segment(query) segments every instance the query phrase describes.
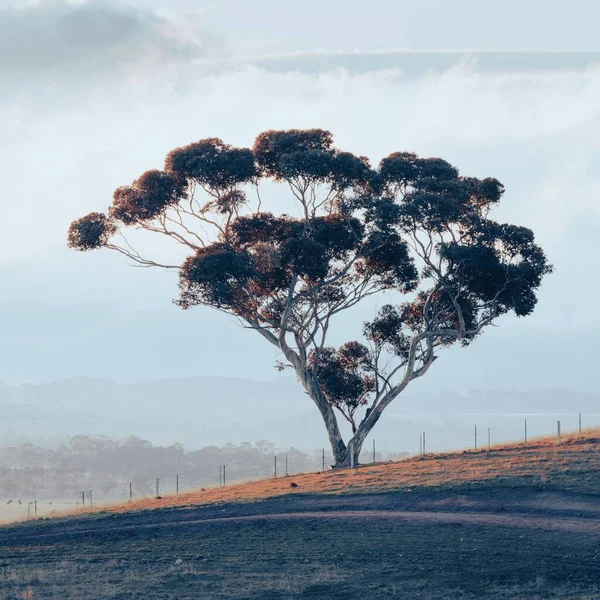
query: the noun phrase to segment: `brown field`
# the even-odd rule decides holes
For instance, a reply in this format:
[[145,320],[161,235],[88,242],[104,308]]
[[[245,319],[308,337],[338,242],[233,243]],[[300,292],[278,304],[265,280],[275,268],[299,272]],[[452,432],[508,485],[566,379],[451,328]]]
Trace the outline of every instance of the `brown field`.
[[600,431],[587,431],[581,436],[564,437],[561,447],[552,439],[531,441],[526,449],[523,445],[495,447],[490,451],[451,453],[366,466],[357,469],[259,481],[118,505],[87,512],[0,527],[0,600],[356,600],[404,599],[427,600],[600,600]]

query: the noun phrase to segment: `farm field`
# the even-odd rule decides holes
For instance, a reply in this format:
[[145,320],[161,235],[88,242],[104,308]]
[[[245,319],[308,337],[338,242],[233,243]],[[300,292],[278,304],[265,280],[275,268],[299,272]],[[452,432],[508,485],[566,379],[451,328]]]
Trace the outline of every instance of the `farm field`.
[[449,454],[365,467],[356,470],[250,483],[192,494],[143,501],[96,512],[8,525],[0,528],[0,596],[1,600],[70,599],[131,599],[348,599],[410,598],[421,599],[536,599],[587,600],[600,598],[600,498],[596,432],[588,432],[581,438],[569,438],[559,447],[549,439],[532,442],[526,450],[518,446],[494,448],[492,452]]

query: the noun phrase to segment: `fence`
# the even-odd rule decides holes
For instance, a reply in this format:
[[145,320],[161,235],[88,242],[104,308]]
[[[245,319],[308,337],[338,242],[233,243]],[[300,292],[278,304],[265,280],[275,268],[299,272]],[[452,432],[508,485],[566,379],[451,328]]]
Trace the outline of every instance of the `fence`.
[[523,443],[525,447],[533,438],[553,436],[559,444],[565,432],[581,433],[584,427],[591,428],[600,426],[600,414],[567,413],[525,414],[520,415],[488,414],[468,414],[454,415],[455,423],[433,431],[428,427],[423,427],[419,432],[413,432],[414,445],[419,455],[467,449],[484,450],[502,443]]
[[[507,443],[506,439],[492,441],[492,427],[487,427],[484,431],[476,425],[473,426],[472,443],[471,448],[474,450],[486,450],[490,451],[493,445],[500,443]],[[443,450],[439,445],[432,448],[427,445],[427,432],[425,431],[419,435],[419,455],[421,456]],[[542,433],[538,431],[533,437],[548,437],[551,435],[555,435],[557,445],[561,445],[562,439],[562,424],[561,420],[556,420],[556,434],[552,434],[545,432]],[[531,432],[528,426],[528,419],[524,418],[522,423],[523,429],[523,434],[521,440],[510,440],[517,443],[521,441],[526,448],[532,437]],[[578,413],[578,422],[576,431],[580,436],[582,433],[582,413]],[[483,445],[481,439],[481,435],[485,435]],[[466,445],[461,449],[466,449],[470,446]],[[529,422],[531,425],[531,418]]]
[[[88,485],[73,497],[60,500],[52,500],[36,498],[25,501],[19,500],[7,502],[13,509],[0,511],[0,518],[23,519],[37,518],[78,508],[87,509],[109,504],[182,493],[193,490],[221,487],[241,482],[271,478],[287,477],[302,472],[322,472],[330,469],[334,461],[330,452],[324,448],[312,455],[313,469],[308,469],[305,461],[296,466],[287,452],[273,453],[270,468],[266,459],[261,472],[252,477],[240,476],[239,464],[209,464],[205,468],[171,473],[160,473],[158,477],[142,478],[102,487]],[[600,415],[588,415],[588,421],[581,413],[571,414],[562,414],[560,419],[550,419],[550,415],[528,415],[520,420],[521,436],[515,436],[515,424],[488,424],[496,415],[462,415],[464,421],[470,416],[479,421],[467,427],[463,427],[464,433],[459,436],[455,432],[452,441],[426,430],[421,432],[415,440],[415,451],[410,453],[389,453],[385,455],[377,450],[377,444],[375,438],[361,454],[360,463],[365,464],[407,456],[415,456],[447,451],[468,449],[485,451],[500,443],[523,443],[524,447],[535,437],[554,435],[558,446],[562,443],[564,432],[569,431],[581,434],[584,426],[600,425]],[[519,417],[513,414],[513,420]],[[549,426],[551,420],[553,427]]]
[[75,492],[66,497],[49,499],[42,489],[38,490],[38,497],[32,500],[12,499],[0,506],[0,521],[17,519],[42,517],[82,508],[86,509],[135,500],[182,493],[193,490],[214,488],[242,482],[277,477],[283,477],[309,471],[320,472],[329,469],[334,461],[330,452],[323,448],[309,456],[303,454],[282,452],[266,457],[262,464],[250,469],[247,463],[231,462],[227,464],[213,464],[200,468],[171,473],[161,472],[158,477],[137,477],[112,485],[99,485],[89,480]]

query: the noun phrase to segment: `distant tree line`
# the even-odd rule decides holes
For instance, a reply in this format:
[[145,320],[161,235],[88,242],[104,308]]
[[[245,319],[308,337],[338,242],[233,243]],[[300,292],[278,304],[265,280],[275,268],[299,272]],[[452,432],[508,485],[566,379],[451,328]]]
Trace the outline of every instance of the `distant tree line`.
[[[133,436],[118,440],[102,436],[74,436],[69,442],[54,449],[48,449],[30,443],[0,448],[0,498],[7,500],[21,498],[38,498],[63,499],[78,498],[82,490],[94,489],[98,498],[106,497],[114,489],[131,482],[136,495],[153,493],[156,477],[173,479],[179,473],[184,487],[219,484],[219,466],[226,465],[228,481],[265,477],[273,474],[275,455],[279,464],[278,475],[285,475],[285,459],[287,455],[289,473],[319,470],[322,465],[321,450],[303,451],[292,448],[285,451],[277,451],[273,443],[263,440],[255,443],[227,444],[220,446],[210,446],[187,452],[182,445],[156,446],[150,442]],[[325,464],[331,465],[332,457],[328,453]]]

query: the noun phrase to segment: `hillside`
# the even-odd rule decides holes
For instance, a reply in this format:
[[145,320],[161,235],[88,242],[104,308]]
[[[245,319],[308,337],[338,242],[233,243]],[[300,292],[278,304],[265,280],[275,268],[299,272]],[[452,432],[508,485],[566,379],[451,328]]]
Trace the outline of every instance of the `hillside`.
[[[287,478],[269,479],[175,495],[168,495],[160,499],[148,498],[107,508],[110,512],[115,511],[211,504],[219,502],[247,502],[293,494],[356,494],[442,490],[449,494],[471,489],[514,488],[531,488],[600,496],[600,451],[600,430],[593,429],[579,434],[563,435],[561,445],[557,445],[555,438],[538,438],[527,443],[492,446],[491,450],[469,451],[426,455],[396,462],[365,465],[358,469],[296,475]],[[290,487],[292,481],[298,487]]]
[[600,431],[590,429],[581,436],[565,436],[559,447],[554,439],[538,439],[524,445],[497,446],[488,451],[430,455],[394,463],[367,465],[358,469],[259,481],[112,506],[72,515],[0,527],[0,600],[158,600],[166,597],[181,600],[374,600],[402,598],[421,600],[589,600],[600,597],[600,484],[598,480]]

